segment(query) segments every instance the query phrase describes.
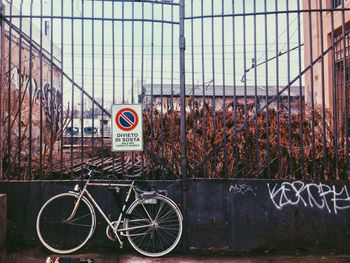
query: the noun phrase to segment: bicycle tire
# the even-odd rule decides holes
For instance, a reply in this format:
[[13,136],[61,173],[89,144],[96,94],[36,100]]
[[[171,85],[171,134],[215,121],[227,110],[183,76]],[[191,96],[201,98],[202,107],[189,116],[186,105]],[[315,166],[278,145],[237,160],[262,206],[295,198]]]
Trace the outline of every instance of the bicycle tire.
[[38,214],[36,225],[37,234],[41,242],[46,248],[55,253],[62,254],[68,254],[76,251],[86,244],[87,242],[93,234],[96,226],[96,215],[94,209],[88,200],[84,197],[82,197],[78,208],[73,219],[69,222],[64,222],[71,214],[78,198],[78,194],[70,193],[64,193],[55,196],[50,199],[43,205]]
[[[182,232],[182,215],[180,210],[171,199],[161,195],[157,195],[148,199],[140,200],[135,200],[128,209],[126,218],[124,220],[125,235],[127,236],[129,242],[136,251],[143,255],[150,257],[161,257],[171,252],[176,246],[180,240]],[[149,214],[152,220],[150,220],[147,214]]]

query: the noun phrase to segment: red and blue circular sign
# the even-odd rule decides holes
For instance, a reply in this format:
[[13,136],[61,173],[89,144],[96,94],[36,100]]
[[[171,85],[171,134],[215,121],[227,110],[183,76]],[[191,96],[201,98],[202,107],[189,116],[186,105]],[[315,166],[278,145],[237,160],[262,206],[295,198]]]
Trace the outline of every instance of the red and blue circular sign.
[[136,128],[136,127],[138,123],[138,116],[136,112],[133,109],[129,108],[124,108],[120,110],[119,110],[117,114],[116,113],[115,121],[117,125],[118,128],[124,131],[131,131]]

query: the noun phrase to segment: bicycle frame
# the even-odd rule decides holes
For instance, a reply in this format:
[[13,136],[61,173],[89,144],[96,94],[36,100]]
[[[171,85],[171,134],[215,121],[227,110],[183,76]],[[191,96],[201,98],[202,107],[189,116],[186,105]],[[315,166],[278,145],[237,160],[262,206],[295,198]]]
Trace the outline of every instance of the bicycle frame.
[[[67,223],[73,219],[78,208],[81,200],[84,196],[87,200],[87,201],[91,202],[92,206],[96,208],[113,231],[121,247],[123,243],[120,238],[118,232],[120,232],[147,227],[151,227],[154,223],[151,217],[148,212],[145,208],[141,198],[135,189],[135,180],[130,183],[106,183],[90,182],[90,174],[89,178],[86,182],[83,188],[80,192],[78,196],[78,199],[76,203],[70,216],[66,220]],[[116,225],[113,224],[114,221],[109,220],[109,219],[87,189],[88,186],[95,186],[116,187],[114,188],[120,187],[124,188],[128,187],[129,189],[117,221]],[[129,228],[123,229],[119,229],[120,224],[122,223],[123,215],[125,214],[126,206],[130,198],[132,192],[134,192],[137,200],[141,200],[141,203],[151,223],[140,226]],[[68,192],[78,194],[76,190],[80,189],[78,185],[74,186],[75,191],[70,191]]]

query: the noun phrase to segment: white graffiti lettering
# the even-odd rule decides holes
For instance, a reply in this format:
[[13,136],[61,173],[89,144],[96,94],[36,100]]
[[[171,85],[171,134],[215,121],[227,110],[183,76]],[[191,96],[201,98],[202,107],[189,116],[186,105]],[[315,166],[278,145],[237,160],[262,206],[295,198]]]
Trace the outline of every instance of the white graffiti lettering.
[[249,193],[254,194],[252,195],[256,196],[255,189],[256,191],[256,187],[254,190],[252,186],[245,184],[233,184],[235,185],[231,185],[229,189],[229,192],[233,192],[235,194],[240,194],[245,195]]
[[350,198],[347,187],[346,185],[342,186],[340,190],[336,189],[335,185],[330,186],[326,184],[321,183],[317,184],[313,183],[305,183],[301,181],[296,181],[294,182],[284,182],[280,184],[271,185],[267,183],[270,198],[276,208],[281,210],[286,206],[296,206],[301,204],[305,207],[308,207],[322,209],[326,209],[330,214],[332,213],[337,214],[339,210],[344,210],[350,208]]

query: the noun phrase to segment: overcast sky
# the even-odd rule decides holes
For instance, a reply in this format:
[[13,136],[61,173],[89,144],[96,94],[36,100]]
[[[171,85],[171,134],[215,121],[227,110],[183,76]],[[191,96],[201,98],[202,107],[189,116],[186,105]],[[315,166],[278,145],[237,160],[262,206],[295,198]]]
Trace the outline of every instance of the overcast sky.
[[[159,3],[124,2],[120,1],[63,0],[63,16],[83,17],[89,18],[82,23],[82,19],[74,19],[74,26],[72,30],[72,20],[68,19],[54,18],[52,26],[49,18],[44,17],[43,21],[47,20],[53,33],[53,41],[63,52],[63,69],[91,95],[94,83],[95,98],[101,99],[103,94],[106,109],[112,103],[137,102],[137,96],[140,92],[141,84],[179,84],[178,5],[163,5]],[[246,68],[251,66],[253,57],[259,63],[275,56],[276,53],[287,51],[287,25],[289,25],[289,36],[290,48],[298,47],[298,27],[300,31],[302,44],[303,42],[303,29],[302,14],[299,26],[297,13],[275,15],[271,14],[267,15],[267,28],[265,28],[265,15],[256,16],[257,28],[254,32],[254,2],[256,1],[256,11],[262,13],[265,9],[271,11],[280,10],[286,10],[286,2],[291,10],[297,9],[298,0],[239,0],[234,1],[224,0],[185,0],[185,17],[205,15],[239,14],[235,17],[229,16],[225,18],[186,19],[185,24],[186,46],[186,84],[194,84],[201,89],[203,82],[222,86],[224,80],[226,85],[245,85],[241,80]],[[288,84],[287,54],[279,57],[279,76],[276,75],[276,58],[268,62],[268,85],[276,85],[278,77],[280,87]],[[33,15],[40,15],[42,2],[44,15],[51,16],[51,4],[53,4],[53,16],[61,16],[61,1],[33,0]],[[291,79],[297,76],[299,71],[298,49],[290,53],[290,75]],[[263,64],[257,68],[257,82],[259,86],[266,86],[266,68]],[[66,103],[72,99],[72,90],[69,81],[64,81],[64,98]],[[250,70],[246,77],[247,85],[255,85],[255,70]],[[23,15],[30,15],[30,0],[24,0],[22,8]],[[154,22],[131,22],[132,18],[139,20],[143,18],[167,22],[166,23]],[[109,19],[113,17],[120,20],[111,21],[91,20],[92,15],[97,18],[105,17]],[[81,92],[74,90],[74,97],[77,103],[81,97]],[[33,18],[34,25],[40,29],[40,18]],[[20,9],[21,0],[13,0],[14,6]],[[62,27],[64,32],[62,43],[61,34]],[[254,46],[258,50],[255,58]],[[120,22],[123,17],[129,21]],[[264,37],[267,29],[267,43]],[[240,15],[244,12],[248,14],[244,17]],[[26,23],[30,23],[29,18],[25,18]],[[113,31],[114,33],[114,51],[113,48]],[[276,18],[279,23],[276,29]],[[142,31],[145,38],[142,42]],[[256,42],[253,40],[256,33]],[[144,47],[142,57],[142,44]]]

